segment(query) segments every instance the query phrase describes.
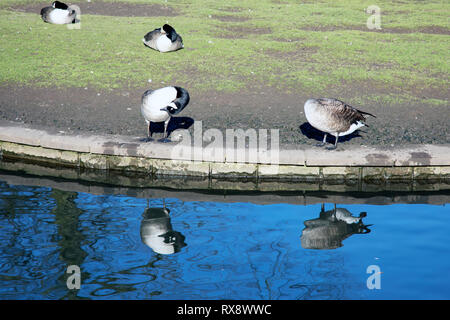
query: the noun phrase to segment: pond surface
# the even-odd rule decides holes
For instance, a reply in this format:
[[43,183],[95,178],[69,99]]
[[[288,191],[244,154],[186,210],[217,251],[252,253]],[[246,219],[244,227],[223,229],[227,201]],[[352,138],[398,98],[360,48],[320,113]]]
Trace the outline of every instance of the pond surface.
[[[215,202],[179,199],[175,197],[146,199],[120,195],[96,195],[80,192],[68,192],[48,187],[13,185],[0,181],[0,299],[284,299],[450,299],[450,212],[448,202],[440,205],[416,204],[369,205],[365,204],[337,204],[331,203],[304,205],[283,203],[259,204],[248,202]],[[69,265],[78,265],[81,271],[80,289],[68,289],[66,282],[77,283],[66,271]]]

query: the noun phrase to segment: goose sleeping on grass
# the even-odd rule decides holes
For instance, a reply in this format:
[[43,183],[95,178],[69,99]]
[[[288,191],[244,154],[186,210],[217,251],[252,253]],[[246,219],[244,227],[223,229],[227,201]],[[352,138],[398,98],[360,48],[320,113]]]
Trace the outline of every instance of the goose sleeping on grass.
[[164,138],[158,141],[163,142],[171,142],[168,138],[167,129],[170,120],[172,116],[181,112],[187,105],[190,99],[189,93],[183,88],[176,86],[171,86],[153,90],[148,90],[143,94],[142,99],[141,112],[147,124],[147,141],[151,141],[151,133],[150,126],[151,122],[164,122]]
[[155,50],[162,52],[166,52],[175,51],[180,49],[184,47],[181,36],[177,34],[174,28],[168,24],[164,24],[161,28],[158,28],[146,34],[142,40],[145,45]]
[[76,11],[72,9],[64,3],[58,1],[54,1],[51,6],[42,8],[40,14],[44,22],[55,24],[66,24],[75,23],[76,19]]
[[375,116],[369,113],[361,111],[339,100],[335,99],[322,98],[320,99],[311,99],[307,100],[304,106],[305,115],[309,123],[315,128],[325,133],[324,136],[323,142],[316,146],[323,146],[326,142],[327,134],[333,135],[336,137],[334,146],[326,148],[330,150],[336,149],[339,137],[347,135],[352,133],[363,126],[368,126],[363,122],[366,120],[365,115]]

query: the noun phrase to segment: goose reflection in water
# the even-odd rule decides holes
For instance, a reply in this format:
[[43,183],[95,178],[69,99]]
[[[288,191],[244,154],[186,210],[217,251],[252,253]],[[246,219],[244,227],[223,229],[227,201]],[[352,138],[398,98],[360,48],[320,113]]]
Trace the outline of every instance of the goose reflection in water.
[[166,208],[164,199],[163,202],[163,207],[149,208],[148,201],[147,199],[147,208],[143,214],[143,218],[140,229],[141,240],[156,253],[161,254],[172,254],[180,251],[182,247],[186,246],[185,237],[179,232],[173,230],[169,214],[170,210]]
[[322,206],[319,218],[308,220],[304,222],[305,227],[302,231],[301,240],[302,247],[306,249],[335,249],[343,246],[342,241],[354,234],[365,234],[370,232],[369,225],[364,225],[362,219],[367,216],[366,212],[361,212],[359,217],[354,217],[347,209],[341,208],[336,208],[336,203],[333,210],[325,211],[325,206],[323,203]]

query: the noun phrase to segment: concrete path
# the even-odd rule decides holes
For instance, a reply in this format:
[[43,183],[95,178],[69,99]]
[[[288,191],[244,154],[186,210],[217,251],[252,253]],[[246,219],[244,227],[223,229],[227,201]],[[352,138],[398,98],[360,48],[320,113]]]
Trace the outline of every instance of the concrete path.
[[6,121],[0,121],[0,152],[4,158],[22,158],[42,162],[55,163],[66,166],[110,170],[144,172],[154,175],[173,175],[222,178],[235,178],[256,177],[260,179],[289,179],[315,181],[324,179],[339,180],[374,180],[442,179],[447,180],[450,176],[450,145],[414,145],[394,148],[360,147],[354,146],[332,151],[320,148],[307,147],[295,149],[258,150],[250,147],[244,148],[235,147],[230,149],[225,146],[213,148],[206,144],[202,146],[194,143],[186,145],[181,142],[164,143],[156,142],[144,142],[141,137],[110,135],[92,135],[82,134],[74,135],[35,129],[27,125]]

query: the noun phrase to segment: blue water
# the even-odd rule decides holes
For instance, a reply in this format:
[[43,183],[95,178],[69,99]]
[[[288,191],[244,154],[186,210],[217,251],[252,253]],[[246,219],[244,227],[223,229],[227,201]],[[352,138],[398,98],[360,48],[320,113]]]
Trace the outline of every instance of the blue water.
[[[318,219],[322,208],[321,204],[310,205],[233,203],[219,202],[182,201],[176,198],[158,199],[146,199],[115,195],[97,195],[75,192],[66,192],[51,188],[10,185],[0,180],[0,299],[280,299],[450,299],[450,211],[448,205],[398,204],[380,206],[376,205],[337,204],[337,208],[344,208],[356,218],[362,211],[367,213],[360,224]],[[81,271],[81,285],[79,290],[67,288],[68,265],[78,265]],[[372,265],[378,266],[379,288],[369,289],[367,268]],[[324,203],[324,211],[333,211],[334,204]],[[311,233],[305,232],[305,222],[315,228]],[[164,207],[170,210],[169,217],[161,215]]]

